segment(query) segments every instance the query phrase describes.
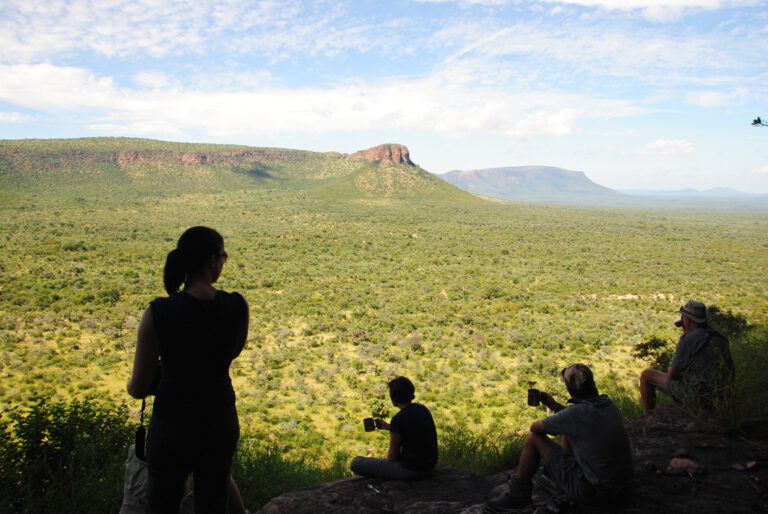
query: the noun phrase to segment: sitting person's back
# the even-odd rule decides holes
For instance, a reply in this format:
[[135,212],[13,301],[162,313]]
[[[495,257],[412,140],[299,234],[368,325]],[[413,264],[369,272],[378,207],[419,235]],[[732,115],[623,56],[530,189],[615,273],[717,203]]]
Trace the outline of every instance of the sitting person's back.
[[438,450],[436,429],[431,413],[424,405],[413,403],[415,389],[410,380],[405,377],[397,377],[388,383],[391,401],[400,410],[389,423],[377,418],[375,423],[378,428],[390,431],[390,443],[386,459],[358,456],[351,461],[350,468],[355,474],[372,477],[402,480],[420,478],[433,469],[438,460]]
[[406,468],[417,471],[429,471],[437,464],[438,454],[436,428],[431,414],[427,407],[418,403],[410,403],[396,414],[392,419],[390,425],[390,432],[400,434],[401,438],[400,457],[401,462]]
[[687,406],[701,408],[712,408],[714,403],[723,396],[733,383],[734,369],[727,338],[719,331],[706,325],[700,325],[685,333],[681,338],[674,356],[671,367],[679,371],[679,377],[669,380],[667,386],[670,395],[677,402]]

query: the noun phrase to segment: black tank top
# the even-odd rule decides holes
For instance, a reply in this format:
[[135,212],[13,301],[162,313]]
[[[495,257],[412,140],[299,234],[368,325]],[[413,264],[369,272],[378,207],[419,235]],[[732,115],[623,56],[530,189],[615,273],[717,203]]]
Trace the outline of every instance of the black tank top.
[[229,293],[219,290],[212,300],[200,300],[184,292],[156,299],[150,303],[155,329],[158,334],[161,359],[161,378],[153,409],[156,414],[179,413],[228,407],[235,403],[235,395],[229,375],[229,366],[240,350],[238,338],[247,324],[245,300],[239,293]]

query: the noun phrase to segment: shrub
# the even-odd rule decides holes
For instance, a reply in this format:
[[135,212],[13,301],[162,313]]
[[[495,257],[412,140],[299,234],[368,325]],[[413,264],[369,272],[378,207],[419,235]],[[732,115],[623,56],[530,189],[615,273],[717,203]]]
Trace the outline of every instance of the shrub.
[[724,310],[714,305],[707,308],[712,318],[711,325],[719,329],[730,338],[738,338],[751,328],[744,316],[738,314],[734,314],[731,310]]
[[666,372],[670,365],[675,349],[675,344],[671,341],[654,336],[643,342],[634,345],[634,355],[639,358],[646,360],[652,368]]
[[128,447],[132,441],[135,428],[128,425],[128,413],[125,405],[115,406],[97,402],[93,397],[68,403],[48,397],[35,397],[31,408],[26,413],[19,410],[10,412],[1,422],[0,453],[0,511],[26,513],[69,512],[114,512],[118,510],[122,499],[124,463]]

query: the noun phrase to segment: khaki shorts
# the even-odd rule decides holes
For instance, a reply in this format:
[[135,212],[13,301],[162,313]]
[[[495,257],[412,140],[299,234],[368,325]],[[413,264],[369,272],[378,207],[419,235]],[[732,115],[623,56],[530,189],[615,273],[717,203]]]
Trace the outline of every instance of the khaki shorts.
[[548,453],[543,462],[545,474],[562,490],[574,499],[581,500],[591,498],[595,495],[596,491],[593,485],[587,480],[581,467],[576,460],[573,455],[564,450],[561,446],[555,445]]

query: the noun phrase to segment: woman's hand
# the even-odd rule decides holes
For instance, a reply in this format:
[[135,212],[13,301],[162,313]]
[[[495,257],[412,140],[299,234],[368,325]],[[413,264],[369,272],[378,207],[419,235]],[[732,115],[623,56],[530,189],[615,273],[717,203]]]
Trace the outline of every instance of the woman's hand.
[[389,430],[390,428],[390,424],[380,418],[375,418],[374,421],[376,428],[384,430]]

